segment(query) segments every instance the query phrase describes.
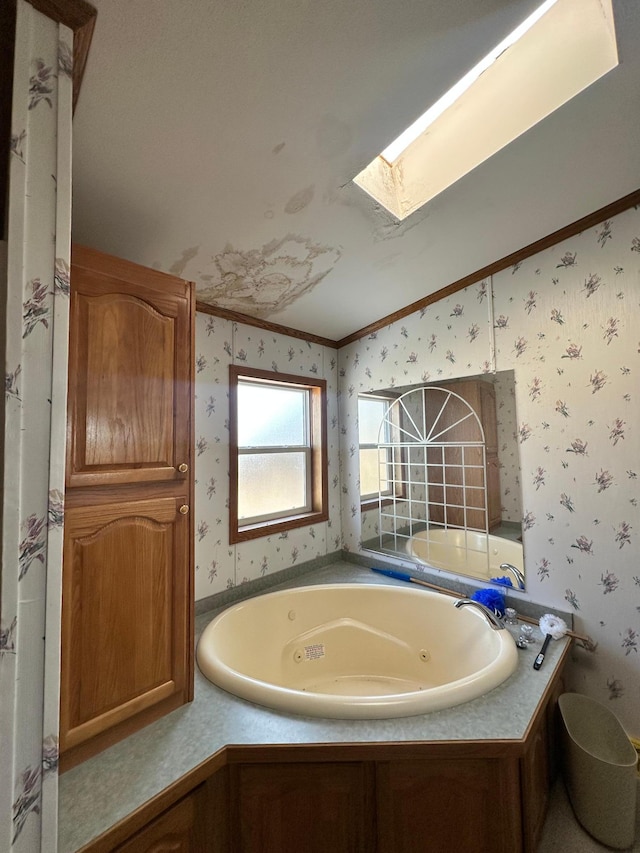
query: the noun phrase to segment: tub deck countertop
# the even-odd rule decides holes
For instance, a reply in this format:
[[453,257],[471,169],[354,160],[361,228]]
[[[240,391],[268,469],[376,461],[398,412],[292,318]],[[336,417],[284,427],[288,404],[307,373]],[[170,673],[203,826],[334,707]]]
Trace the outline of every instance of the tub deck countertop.
[[[196,667],[194,700],[62,775],[59,782],[59,853],[74,853],[203,762],[228,745],[281,745],[398,743],[459,740],[522,740],[542,697],[569,643],[568,637],[550,644],[543,667],[535,672],[531,666],[542,640],[536,629],[536,642],[521,654],[519,669],[506,681],[486,695],[465,704],[419,716],[376,720],[343,720],[303,717],[270,710],[233,696],[209,682]],[[401,584],[352,563],[337,561],[321,570],[273,588],[277,589],[321,583],[351,582]],[[223,607],[196,618],[196,636]]]

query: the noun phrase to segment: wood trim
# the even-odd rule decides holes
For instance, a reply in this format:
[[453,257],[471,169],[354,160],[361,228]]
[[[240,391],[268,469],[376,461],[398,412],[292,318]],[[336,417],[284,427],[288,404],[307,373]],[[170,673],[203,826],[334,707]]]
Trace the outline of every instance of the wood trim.
[[640,205],[640,188],[607,205],[496,261],[360,329],[337,341],[332,340],[221,308],[197,300],[196,310],[200,312],[278,333],[332,348],[338,349],[376,332],[387,326],[490,276],[495,274],[532,256],[634,206]]
[[95,274],[99,274],[100,278],[113,278],[119,281],[131,282],[141,287],[147,287],[157,294],[160,283],[168,294],[174,294],[190,300],[194,283],[171,274],[144,266],[129,260],[111,255],[90,247],[73,242],[71,250],[71,263],[73,267],[83,269]]
[[184,692],[176,693],[154,706],[144,709],[131,718],[124,720],[110,728],[96,734],[90,739],[69,748],[59,756],[59,771],[63,773],[94,756],[177,709],[184,706],[187,700]]
[[97,10],[84,0],[27,0],[35,9],[53,20],[70,28],[74,33],[73,48],[73,109],[74,113],[77,104],[96,21]]
[[384,507],[391,506],[396,499],[401,500],[407,499],[403,493],[399,492],[393,497],[386,498],[380,501],[377,497],[360,501],[360,512],[368,512],[372,510],[377,510],[380,506]]
[[246,526],[233,535],[230,532],[230,544],[236,544],[258,538],[279,534],[284,532],[302,527],[307,527],[312,525],[326,522],[328,519],[327,515],[320,512],[312,512],[294,516],[290,516],[281,520],[260,522],[254,526]]
[[121,705],[70,729],[61,741],[61,748],[66,752],[124,721],[129,719],[138,714],[167,700],[177,692],[175,681],[169,680]]
[[342,743],[230,745],[225,750],[226,760],[229,765],[237,763],[280,763],[325,762],[383,761],[425,759],[430,758],[508,758],[519,757],[524,751],[526,740],[457,740],[365,743],[347,742]]
[[[280,373],[230,364],[229,373],[229,543],[233,544],[327,521],[328,517],[328,481],[327,385],[326,380],[298,375]],[[240,376],[252,377],[276,383],[280,382],[308,388],[311,393],[311,413],[312,511],[270,521],[265,521],[239,528],[237,513],[238,458],[237,419],[237,383]]]
[[196,301],[196,311],[247,325],[263,329],[275,333],[285,335],[335,349],[339,346],[336,341],[282,325],[259,319],[251,316],[210,305],[201,301]]
[[195,415],[196,337],[196,327],[195,320],[196,314],[195,283],[189,281],[190,329],[189,345],[190,349],[190,384],[189,395],[190,399],[189,414],[190,420],[188,446],[188,459],[189,505],[191,510],[188,516],[189,532],[188,577],[187,581],[188,621],[189,639],[185,647],[186,663],[185,671],[187,680],[185,698],[186,702],[192,702],[194,698],[195,686],[195,631],[195,599],[196,595],[195,584],[195,480]]
[[463,289],[522,261],[583,231],[619,214],[632,207],[640,205],[640,188],[621,198],[530,244],[458,280],[355,332],[336,342],[339,349],[369,335]]

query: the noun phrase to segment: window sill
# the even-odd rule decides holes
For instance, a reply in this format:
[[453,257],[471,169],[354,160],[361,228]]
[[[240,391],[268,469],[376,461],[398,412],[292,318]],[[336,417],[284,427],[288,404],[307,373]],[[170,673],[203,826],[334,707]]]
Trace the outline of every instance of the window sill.
[[285,532],[289,530],[312,525],[328,521],[328,511],[312,512],[281,518],[240,526],[235,530],[230,531],[230,544],[236,544],[241,542]]
[[362,512],[364,512],[376,509],[380,506],[384,507],[392,505],[394,500],[403,500],[403,495],[398,495],[394,498],[386,498],[382,500],[381,505],[378,498],[361,501],[360,508]]

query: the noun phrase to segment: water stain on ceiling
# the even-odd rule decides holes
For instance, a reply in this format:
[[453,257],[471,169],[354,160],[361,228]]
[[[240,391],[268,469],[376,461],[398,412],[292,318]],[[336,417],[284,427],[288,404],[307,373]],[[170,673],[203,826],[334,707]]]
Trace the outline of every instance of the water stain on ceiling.
[[540,0],[329,0],[309,4],[287,0],[249,0],[233,3],[92,0],[98,14],[81,94],[74,117],[73,225],[76,242],[195,281],[200,301],[261,318],[338,341],[639,188],[640,184],[640,1],[614,0],[621,65],[400,223],[352,182],[354,177],[405,128],[540,4]]
[[198,300],[212,305],[247,314],[259,318],[265,318],[285,309],[295,301],[312,290],[334,269],[341,256],[341,249],[322,245],[300,235],[288,234],[284,238],[272,241],[257,249],[242,251],[228,244],[212,260],[213,271],[201,271],[196,284]]
[[285,212],[289,214],[294,214],[300,212],[310,204],[313,199],[315,187],[312,185],[301,190],[292,196],[286,204],[284,208]]

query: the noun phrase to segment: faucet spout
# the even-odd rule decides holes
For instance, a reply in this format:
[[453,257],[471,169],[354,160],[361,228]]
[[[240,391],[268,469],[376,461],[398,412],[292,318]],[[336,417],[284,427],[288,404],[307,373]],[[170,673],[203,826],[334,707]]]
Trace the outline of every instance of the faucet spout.
[[503,630],[505,627],[499,617],[487,607],[480,602],[465,598],[456,600],[454,607],[459,608],[470,605],[481,612],[493,630]]
[[514,576],[516,580],[519,589],[524,590],[525,588],[525,579],[524,575],[522,571],[512,564],[506,562],[501,564],[500,565],[500,569],[504,569],[511,572]]

